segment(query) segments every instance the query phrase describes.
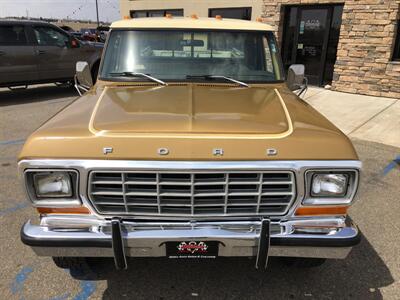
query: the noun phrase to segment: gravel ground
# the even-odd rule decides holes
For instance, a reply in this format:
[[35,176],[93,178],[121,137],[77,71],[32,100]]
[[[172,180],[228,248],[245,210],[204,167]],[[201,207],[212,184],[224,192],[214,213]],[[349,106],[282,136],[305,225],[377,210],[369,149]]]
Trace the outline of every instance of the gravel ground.
[[106,262],[103,268],[108,271],[96,280],[85,280],[85,274],[74,274],[74,279],[69,272],[57,268],[50,258],[38,257],[20,242],[19,233],[21,225],[29,218],[36,219],[36,214],[26,201],[17,176],[16,159],[24,140],[32,131],[76,97],[74,89],[43,86],[24,91],[12,92],[0,88],[0,168],[1,172],[0,187],[0,251],[2,258],[0,265],[0,293],[2,299],[165,299],[184,299],[191,298],[214,299],[259,299],[263,298],[278,299],[297,298],[318,299],[400,299],[400,219],[398,215],[400,207],[400,168],[395,168],[384,176],[384,168],[400,153],[400,149],[360,140],[353,141],[364,164],[364,171],[356,203],[349,213],[364,234],[361,244],[354,248],[347,260],[331,260],[321,267],[313,269],[303,269],[289,268],[276,259],[272,259],[266,272],[254,271],[254,261],[247,259],[224,259],[202,263],[161,259],[130,259],[128,271],[114,272],[112,262]]

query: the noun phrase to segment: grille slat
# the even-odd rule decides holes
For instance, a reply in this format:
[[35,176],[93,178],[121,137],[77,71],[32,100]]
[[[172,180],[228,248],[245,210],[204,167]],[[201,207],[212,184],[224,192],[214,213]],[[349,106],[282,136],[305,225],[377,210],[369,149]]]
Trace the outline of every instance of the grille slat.
[[121,190],[121,192],[105,191],[96,191],[91,193],[93,195],[103,195],[108,196],[106,195],[113,196],[123,196],[123,192]]
[[125,206],[125,203],[121,202],[123,203],[118,202],[108,201],[97,201],[96,204],[99,205],[118,205]]
[[272,181],[270,182],[263,182],[263,185],[286,185],[284,184],[289,185],[293,183],[290,181]]
[[125,181],[125,184],[134,185],[157,185],[157,182],[156,181],[152,182],[154,181]]
[[93,184],[100,185],[104,184],[105,185],[109,184],[111,185],[115,184],[116,185],[122,185],[123,182],[121,181],[117,181],[101,180],[96,180],[91,183]]
[[182,217],[201,216],[280,216],[286,214],[296,195],[294,174],[289,171],[270,171],[248,172],[242,171],[217,172],[211,171],[175,172],[168,172],[100,171],[92,171],[89,176],[89,198],[99,214],[118,215],[174,216]]

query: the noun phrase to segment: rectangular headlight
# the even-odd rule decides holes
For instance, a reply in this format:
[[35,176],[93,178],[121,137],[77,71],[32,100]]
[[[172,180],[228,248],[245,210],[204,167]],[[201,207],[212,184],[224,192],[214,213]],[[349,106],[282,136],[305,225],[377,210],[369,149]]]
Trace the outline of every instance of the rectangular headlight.
[[314,174],[312,179],[311,196],[314,197],[342,197],[346,194],[348,182],[348,178],[346,174]]
[[307,192],[303,204],[310,205],[347,205],[351,203],[357,189],[358,181],[358,172],[355,170],[334,170],[330,171],[320,170],[315,170],[306,172],[306,182]]
[[50,206],[51,207],[80,205],[81,203],[78,194],[78,172],[74,170],[69,170],[34,169],[25,171],[25,183],[29,197],[36,207]]
[[37,173],[33,175],[33,181],[34,185],[35,193],[38,198],[58,198],[63,197],[67,198],[72,197],[72,189],[71,178],[68,172],[62,172],[59,171],[55,172],[43,172]]

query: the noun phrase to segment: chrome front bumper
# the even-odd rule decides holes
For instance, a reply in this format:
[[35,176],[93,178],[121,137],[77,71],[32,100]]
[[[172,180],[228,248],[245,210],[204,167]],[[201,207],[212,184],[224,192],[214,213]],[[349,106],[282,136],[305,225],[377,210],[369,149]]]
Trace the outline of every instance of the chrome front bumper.
[[[143,222],[121,221],[120,226],[124,256],[133,257],[162,257],[166,255],[165,242],[172,241],[220,241],[219,256],[231,257],[236,256],[274,256],[329,258],[343,259],[348,255],[352,247],[360,242],[360,231],[349,219],[337,218],[303,219],[290,221],[270,222],[269,229],[268,249],[262,248],[260,253],[262,220],[251,221],[191,222]],[[113,243],[112,220],[101,220],[91,217],[71,216],[59,217],[49,217],[42,218],[41,225],[32,225],[29,220],[21,229],[21,238],[23,243],[32,247],[36,254],[42,256],[108,257],[115,257],[115,247]]]

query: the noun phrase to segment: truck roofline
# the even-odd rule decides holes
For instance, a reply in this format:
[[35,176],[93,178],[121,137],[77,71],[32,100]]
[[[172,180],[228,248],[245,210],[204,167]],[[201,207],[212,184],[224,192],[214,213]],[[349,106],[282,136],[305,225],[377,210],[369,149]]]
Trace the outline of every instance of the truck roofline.
[[273,31],[274,27],[270,25],[260,22],[233,19],[201,18],[179,17],[168,18],[163,17],[159,17],[155,18],[151,18],[129,19],[117,21],[111,24],[111,29],[123,29],[121,28],[129,29],[184,29],[188,30],[193,29],[218,30],[232,30],[255,31]]

